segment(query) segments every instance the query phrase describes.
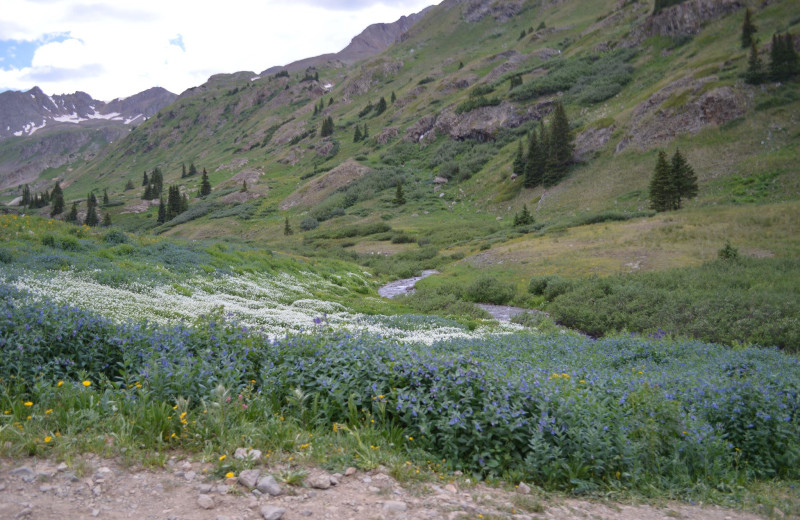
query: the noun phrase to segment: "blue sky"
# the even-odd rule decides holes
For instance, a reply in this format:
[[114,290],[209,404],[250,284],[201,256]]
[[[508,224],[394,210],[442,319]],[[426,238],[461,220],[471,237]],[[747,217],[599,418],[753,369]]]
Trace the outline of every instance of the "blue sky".
[[257,73],[270,67],[344,48],[355,35],[372,23],[393,22],[401,16],[416,12],[441,0],[226,0],[223,4],[199,2],[195,0],[138,0],[134,3],[123,3],[116,0],[3,0],[0,12],[0,90],[27,90],[37,85],[47,94],[58,94],[85,91],[98,99],[109,100],[130,95],[158,85],[177,93],[202,83],[213,74],[249,70]]

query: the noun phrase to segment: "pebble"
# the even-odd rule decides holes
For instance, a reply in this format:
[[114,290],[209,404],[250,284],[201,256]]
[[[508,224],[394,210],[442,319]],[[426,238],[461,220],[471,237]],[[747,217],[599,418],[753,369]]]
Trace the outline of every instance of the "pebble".
[[313,516],[313,512],[308,510],[303,510],[305,511],[301,511],[300,514],[302,516],[308,517]]
[[520,482],[517,487],[517,491],[522,494],[530,494],[531,490],[531,489],[528,485],[523,482]]
[[385,511],[395,513],[404,512],[408,510],[408,506],[405,502],[399,501],[388,501],[384,503],[383,508]]
[[190,482],[194,480],[196,476],[196,472],[192,471],[188,471],[184,476],[185,479]]
[[453,494],[457,494],[458,491],[455,485],[453,484],[448,484],[444,486],[444,489],[448,492]]
[[216,506],[213,498],[211,495],[203,494],[199,494],[197,501],[198,506],[202,508],[207,510],[212,509]]
[[310,478],[307,482],[311,487],[318,489],[327,489],[331,487],[331,480],[330,476],[326,474],[322,474]]
[[347,467],[345,471],[345,476],[350,476],[354,475],[357,471],[358,470],[354,467]]
[[260,470],[256,469],[251,470],[245,470],[241,472],[238,478],[238,482],[243,486],[249,489],[255,488],[260,475]]
[[285,514],[285,509],[273,506],[261,506],[260,512],[264,520],[278,520]]
[[15,476],[20,478],[26,482],[33,482],[36,478],[36,473],[28,466],[23,466],[9,471],[9,475]]
[[264,475],[259,478],[256,485],[257,490],[263,493],[269,494],[271,496],[277,496],[281,494],[282,490],[280,486],[272,475]]
[[68,469],[68,465],[67,464],[62,462],[62,463],[59,464],[56,469],[58,472],[62,472],[67,470]]

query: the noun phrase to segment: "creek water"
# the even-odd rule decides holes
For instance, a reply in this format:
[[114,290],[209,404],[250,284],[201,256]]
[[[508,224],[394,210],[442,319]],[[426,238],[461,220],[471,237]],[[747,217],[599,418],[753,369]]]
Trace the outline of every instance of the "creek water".
[[[400,295],[413,293],[415,284],[420,280],[429,276],[440,273],[436,270],[426,270],[421,272],[421,276],[398,280],[389,283],[378,289],[378,294],[383,297],[388,298],[393,298]],[[510,306],[487,304],[475,304],[479,307],[491,314],[493,318],[499,321],[510,321],[512,317],[525,312],[535,312],[528,309]]]

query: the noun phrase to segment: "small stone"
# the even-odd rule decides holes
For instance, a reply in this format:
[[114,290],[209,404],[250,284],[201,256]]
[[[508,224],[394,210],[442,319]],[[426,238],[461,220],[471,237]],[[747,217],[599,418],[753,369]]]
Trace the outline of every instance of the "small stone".
[[375,486],[369,486],[368,489],[371,492],[376,493],[380,493],[381,489]]
[[405,502],[399,501],[388,501],[384,503],[383,508],[385,511],[393,513],[398,513],[407,511],[408,506]]
[[307,481],[310,486],[317,489],[327,489],[331,487],[331,483],[330,476],[326,474],[323,474],[312,477]]
[[255,488],[260,475],[260,470],[256,469],[251,470],[246,470],[241,472],[238,478],[238,482],[243,486],[249,489]]
[[250,450],[248,453],[248,458],[253,461],[257,461],[261,458],[263,454],[260,450],[254,449],[255,450]]
[[303,510],[305,511],[301,511],[300,514],[302,516],[309,517],[313,515],[313,512],[308,510]]
[[203,484],[197,484],[196,489],[202,493],[209,493],[213,491],[214,487],[212,484],[208,484],[207,483]]
[[97,517],[98,515],[99,517],[100,511],[99,509],[92,509],[91,514],[92,517]]
[[185,479],[190,482],[194,480],[196,476],[196,472],[192,471],[188,471],[184,476]]
[[198,506],[202,508],[207,510],[215,508],[215,503],[213,497],[207,494],[200,494],[197,499]]
[[5,484],[0,483],[0,491],[4,491],[6,488]]
[[58,472],[62,472],[67,470],[68,469],[68,465],[67,464],[62,462],[56,468]]
[[53,490],[54,488],[55,490],[54,486],[47,485],[43,485],[39,487],[39,491],[45,493]]
[[331,486],[338,486],[339,482],[339,478],[334,477],[336,476],[331,476],[330,478],[330,482]]
[[36,474],[33,469],[28,466],[23,466],[9,471],[9,475],[15,476],[20,478],[26,482],[32,482],[36,479]]
[[528,485],[523,482],[520,482],[517,487],[517,491],[522,494],[530,494],[531,490],[531,489]]
[[354,467],[347,467],[345,471],[345,476],[350,476],[354,475],[357,471],[358,470]]
[[372,482],[372,478],[368,475],[365,475],[365,476],[361,478],[361,482],[367,484],[371,483]]
[[282,490],[280,486],[272,475],[264,475],[259,478],[257,482],[256,487],[260,492],[268,494],[271,496],[277,496],[281,494]]
[[458,491],[455,485],[453,484],[448,484],[443,488],[448,492],[454,494],[456,494]]
[[452,475],[457,476],[462,476],[463,474],[463,472],[459,470],[456,471],[452,473],[454,474]]
[[97,470],[98,475],[99,474],[104,475],[108,475],[113,473],[111,469],[107,467],[102,467]]
[[278,520],[285,514],[285,509],[273,506],[261,506],[260,512],[264,520]]
[[254,496],[259,497],[263,495],[263,493],[257,489],[253,489],[251,492]]
[[237,448],[234,453],[234,458],[238,460],[243,460],[247,458],[248,458],[248,451],[244,448]]
[[340,480],[344,478],[342,474],[340,473],[334,473],[334,474],[330,476],[335,479]]
[[307,498],[314,498],[317,496],[317,492],[313,491],[308,491],[308,492],[306,495]]
[[223,495],[227,494],[230,490],[230,485],[223,484],[219,484],[221,485],[216,486],[215,490],[218,494]]
[[92,492],[94,496],[98,496],[102,494],[102,490],[101,486],[97,485],[92,488]]
[[185,461],[181,466],[184,471],[188,471],[192,469],[192,466],[190,462],[189,461]]

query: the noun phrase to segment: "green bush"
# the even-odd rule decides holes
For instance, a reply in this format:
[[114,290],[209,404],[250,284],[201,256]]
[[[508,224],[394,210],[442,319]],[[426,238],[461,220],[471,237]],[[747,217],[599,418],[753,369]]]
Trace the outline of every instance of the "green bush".
[[307,216],[301,220],[300,227],[304,231],[309,231],[315,229],[319,226],[319,221],[312,216]]
[[488,275],[485,275],[480,277],[467,286],[465,293],[465,297],[469,300],[478,303],[487,303],[500,305],[508,303],[515,295],[515,290],[513,285],[501,281]]

